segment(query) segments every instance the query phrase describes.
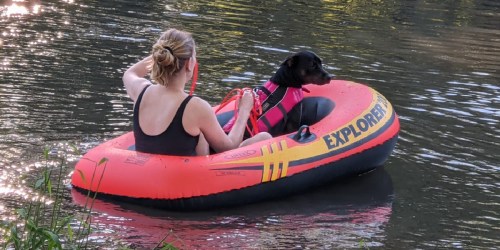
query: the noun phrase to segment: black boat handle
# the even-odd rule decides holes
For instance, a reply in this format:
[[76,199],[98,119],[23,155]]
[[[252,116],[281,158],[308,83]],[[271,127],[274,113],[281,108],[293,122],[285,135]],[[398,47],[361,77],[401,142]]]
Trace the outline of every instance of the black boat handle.
[[311,141],[315,139],[316,137],[312,132],[311,134],[310,129],[308,125],[302,125],[295,134],[291,136],[292,139],[300,143],[310,142]]

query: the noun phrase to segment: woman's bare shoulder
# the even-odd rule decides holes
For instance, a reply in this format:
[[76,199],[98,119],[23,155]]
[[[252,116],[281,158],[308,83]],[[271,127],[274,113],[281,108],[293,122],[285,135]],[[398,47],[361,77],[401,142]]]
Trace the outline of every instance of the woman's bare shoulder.
[[214,112],[212,108],[208,102],[201,98],[197,97],[192,97],[187,106],[187,111],[192,114],[196,115],[198,117],[202,117],[200,116],[206,117],[214,114]]
[[199,97],[195,96],[194,95],[190,101],[194,107],[201,108],[207,108],[211,109],[211,107],[209,103],[205,100]]

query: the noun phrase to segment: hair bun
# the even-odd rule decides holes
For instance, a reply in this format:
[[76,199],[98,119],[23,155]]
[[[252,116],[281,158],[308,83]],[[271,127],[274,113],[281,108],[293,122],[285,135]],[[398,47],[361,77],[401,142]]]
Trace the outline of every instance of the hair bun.
[[154,62],[160,65],[167,66],[169,66],[175,64],[176,58],[173,53],[173,51],[169,46],[165,46],[158,44],[156,44],[153,48],[153,58]]
[[168,46],[163,46],[163,48],[169,52],[170,52],[170,54],[174,55],[173,50]]

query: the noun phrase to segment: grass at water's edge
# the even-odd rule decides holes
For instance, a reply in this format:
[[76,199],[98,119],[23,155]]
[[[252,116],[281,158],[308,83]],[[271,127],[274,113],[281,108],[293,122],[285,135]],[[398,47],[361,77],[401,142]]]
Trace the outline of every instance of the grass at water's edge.
[[[63,210],[63,193],[67,187],[63,184],[65,174],[72,170],[69,167],[67,150],[61,155],[55,156],[51,155],[48,147],[43,150],[43,159],[44,163],[43,170],[40,177],[34,181],[30,188],[34,197],[23,203],[22,207],[16,210],[16,218],[12,220],[1,219],[0,224],[0,249],[85,249],[92,248],[91,243],[90,236],[92,232],[92,219],[91,215],[96,193],[92,195],[88,193],[85,205],[81,211],[73,211],[69,212]],[[154,249],[177,249],[175,246],[162,240]],[[93,182],[97,180],[98,186],[102,177],[96,177],[94,171],[94,176],[87,177],[80,173],[80,177],[85,181]],[[106,169],[107,159],[103,157],[94,167]],[[79,155],[78,149],[74,146],[70,146],[71,150]],[[125,246],[120,246],[120,249],[130,249]]]

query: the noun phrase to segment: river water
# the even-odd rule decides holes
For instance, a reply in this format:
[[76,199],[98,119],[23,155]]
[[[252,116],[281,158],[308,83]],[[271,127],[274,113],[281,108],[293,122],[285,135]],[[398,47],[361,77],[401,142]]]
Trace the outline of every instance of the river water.
[[[182,248],[227,248],[242,249],[293,248],[318,249],[376,247],[393,249],[416,248],[448,248],[491,249],[500,246],[500,2],[496,0],[399,0],[250,1],[246,0],[224,1],[114,1],[78,0],[36,1],[1,1],[0,8],[0,215],[4,221],[28,198],[30,180],[40,174],[41,149],[48,145],[56,149],[65,148],[70,141],[83,152],[68,155],[73,165],[83,153],[102,142],[131,130],[132,103],[127,97],[121,81],[123,70],[147,54],[155,38],[167,27],[178,27],[192,32],[197,42],[200,73],[197,94],[213,104],[217,104],[231,88],[245,86],[257,86],[269,78],[284,58],[296,51],[306,49],[315,51],[322,58],[326,68],[338,78],[364,83],[378,90],[393,104],[401,122],[400,139],[393,154],[383,168],[367,175],[293,197],[242,207],[197,213],[176,213],[101,201],[96,202],[94,218],[96,228],[91,239],[97,247],[112,247],[116,240],[136,248],[152,248],[164,237]],[[80,208],[81,197],[69,188],[63,194],[67,211]]]

